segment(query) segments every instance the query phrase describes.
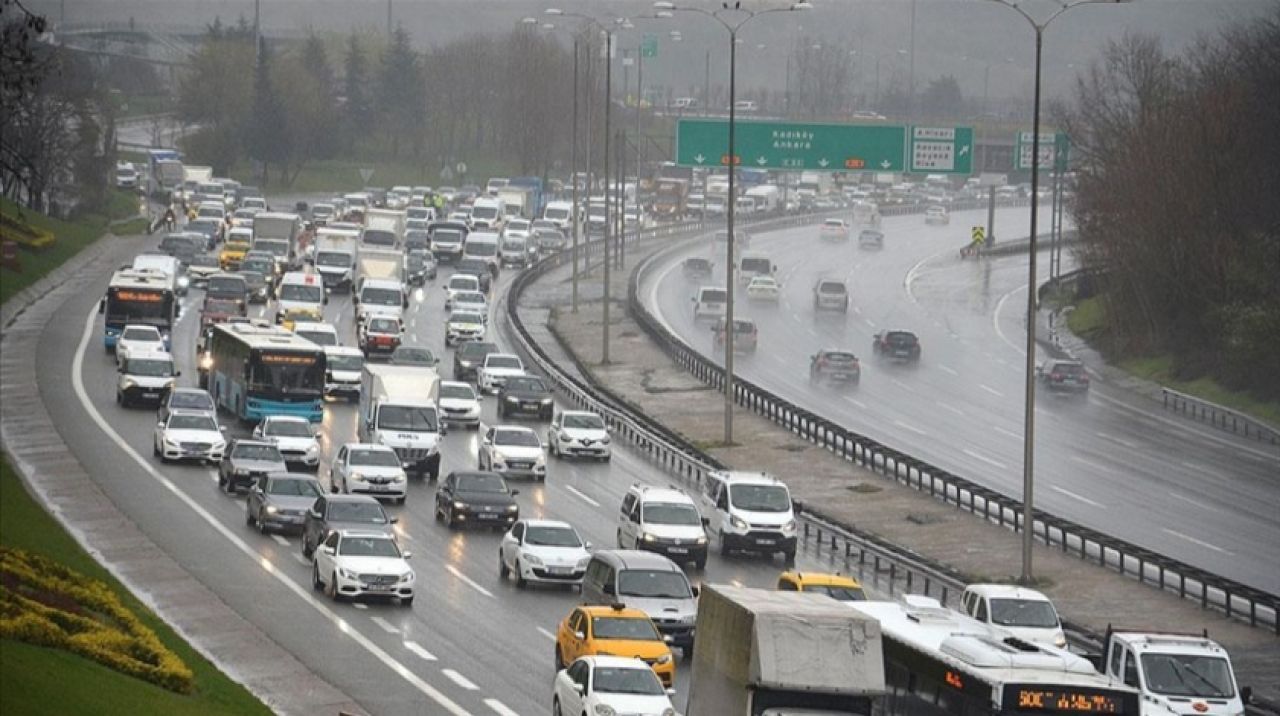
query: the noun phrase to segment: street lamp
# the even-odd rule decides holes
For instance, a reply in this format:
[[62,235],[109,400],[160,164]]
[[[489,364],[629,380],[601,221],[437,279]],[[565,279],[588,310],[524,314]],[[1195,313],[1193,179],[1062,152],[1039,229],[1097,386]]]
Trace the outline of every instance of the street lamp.
[[1035,38],[1035,79],[1034,84],[1029,249],[1026,356],[1025,375],[1023,494],[1022,547],[1022,560],[1021,583],[1028,584],[1033,580],[1032,551],[1034,540],[1033,486],[1034,464],[1035,347],[1036,330],[1037,228],[1042,50],[1044,31],[1053,20],[1074,7],[1091,4],[1118,4],[1129,0],[1065,0],[1057,3],[1059,8],[1041,22],[1032,17],[1014,0],[989,0],[1009,7],[1023,17],[1033,27]]
[[[728,177],[726,263],[725,367],[724,394],[725,399],[724,416],[724,444],[729,446],[732,442],[734,392],[733,387],[734,270],[735,214],[736,198],[734,194],[736,167],[735,141],[736,103],[736,59],[738,31],[746,24],[757,18],[768,14],[812,10],[812,4],[806,1],[796,2],[787,6],[753,11],[741,7],[741,0],[723,2],[720,10],[710,11],[699,8],[678,7],[672,2],[661,0],[652,6],[658,11],[698,13],[713,18],[729,32],[729,110],[728,133]],[[732,12],[746,15],[732,24],[721,17],[723,12]]]

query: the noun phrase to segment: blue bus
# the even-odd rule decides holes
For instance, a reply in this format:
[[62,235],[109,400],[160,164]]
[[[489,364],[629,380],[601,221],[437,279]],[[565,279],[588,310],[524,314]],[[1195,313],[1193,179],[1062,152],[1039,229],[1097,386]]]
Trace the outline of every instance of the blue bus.
[[104,346],[109,351],[113,350],[125,325],[148,325],[156,327],[165,338],[167,343],[178,314],[178,303],[174,278],[165,272],[145,269],[121,269],[112,275],[106,294],[99,305],[99,313],[104,315]]
[[234,414],[241,420],[255,422],[272,415],[303,416],[314,423],[323,419],[323,397],[326,374],[325,354],[322,347],[281,327],[259,322],[235,322],[212,325],[201,364],[201,385],[210,391],[218,407]]

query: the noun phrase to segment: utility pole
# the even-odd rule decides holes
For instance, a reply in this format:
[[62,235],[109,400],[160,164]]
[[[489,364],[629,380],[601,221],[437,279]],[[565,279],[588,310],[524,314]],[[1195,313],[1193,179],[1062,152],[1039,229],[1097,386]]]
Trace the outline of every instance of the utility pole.
[[387,0],[387,10],[386,15],[387,35],[389,39],[392,35],[393,31],[392,20],[392,0]]
[[578,139],[579,121],[578,117],[579,69],[579,58],[580,50],[579,35],[575,33],[573,39],[573,96],[571,158],[571,183],[572,199],[571,218],[572,250],[571,254],[572,270],[571,313],[578,313],[578,234],[579,212],[578,169]]
[[703,111],[704,117],[710,110],[710,56],[711,52],[707,49],[705,57],[704,72],[704,86]]
[[[606,195],[604,203],[605,210],[603,247],[604,249],[603,264],[602,331],[601,365],[608,365],[610,361],[609,353],[610,319],[610,250],[611,232],[608,197]],[[604,163],[603,174],[606,188],[609,180],[610,123],[611,111],[611,85],[613,42],[613,32],[605,31],[606,48],[605,107]]]

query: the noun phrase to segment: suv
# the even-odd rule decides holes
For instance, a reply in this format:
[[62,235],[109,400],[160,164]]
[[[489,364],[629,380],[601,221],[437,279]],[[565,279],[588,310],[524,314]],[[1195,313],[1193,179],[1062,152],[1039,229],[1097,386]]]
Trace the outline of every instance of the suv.
[[581,598],[585,604],[607,604],[619,602],[642,611],[650,617],[664,637],[670,637],[670,643],[681,647],[687,657],[692,654],[695,631],[698,589],[690,584],[686,575],[671,559],[658,554],[633,550],[601,550],[594,553],[583,580]]
[[846,351],[823,349],[811,357],[809,376],[810,382],[815,383],[823,381],[857,384],[860,379],[860,362],[853,353]]
[[895,361],[906,362],[918,362],[921,355],[921,349],[918,337],[913,332],[904,330],[888,330],[877,333],[873,338],[873,350],[876,355],[889,358]]
[[1076,361],[1051,359],[1038,366],[1036,373],[1041,383],[1051,391],[1080,392],[1088,392],[1090,384],[1090,380],[1082,363]]
[[[733,351],[738,352],[754,352],[758,344],[758,330],[755,323],[748,319],[735,319],[733,323]],[[723,347],[727,339],[726,322],[721,317],[712,328],[715,343],[718,350]]]
[[358,529],[368,531],[379,531],[389,536],[395,535],[392,526],[398,522],[398,518],[389,516],[381,504],[372,496],[331,494],[318,497],[308,510],[304,519],[301,544],[303,556],[310,559],[315,549],[331,531],[346,529]]
[[813,291],[813,304],[814,310],[837,310],[843,313],[848,313],[849,296],[845,282],[835,279],[820,279],[815,285]]
[[701,517],[693,500],[680,489],[647,486],[636,483],[631,485],[621,504],[617,532],[617,548],[652,551],[665,555],[678,562],[694,562],[699,570],[704,569],[707,561],[707,539],[704,527],[706,521]]
[[790,494],[785,484],[764,472],[718,471],[709,473],[699,494],[704,514],[708,514],[710,535],[718,537],[721,555],[726,555],[733,551],[745,551],[771,554],[781,552],[788,563],[794,562],[797,545],[797,524]]
[[483,364],[486,357],[489,353],[497,352],[498,348],[496,344],[490,342],[476,341],[468,341],[460,344],[454,353],[452,379],[459,381],[475,380],[479,366]]
[[969,616],[981,622],[1006,631],[1016,637],[1035,643],[1050,644],[1058,648],[1066,648],[1067,641],[1057,613],[1051,601],[1041,592],[1023,587],[1012,585],[988,584],[973,584],[966,587],[961,598],[962,610]]

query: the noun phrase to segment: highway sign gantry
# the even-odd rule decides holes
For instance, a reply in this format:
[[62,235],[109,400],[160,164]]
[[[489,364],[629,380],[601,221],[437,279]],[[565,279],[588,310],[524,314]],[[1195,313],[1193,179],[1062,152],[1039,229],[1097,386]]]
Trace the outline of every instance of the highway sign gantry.
[[[897,172],[904,170],[906,149],[905,130],[900,126],[824,124],[756,121],[735,121],[735,166],[790,171],[808,170]],[[681,119],[677,126],[677,164],[688,166],[726,166],[730,163],[728,155],[728,121],[715,119]]]
[[915,173],[948,173],[971,174],[974,151],[972,127],[930,127],[912,126],[911,133],[909,171]]
[[[1059,132],[1055,134],[1041,133],[1039,142],[1040,146],[1038,166],[1042,170],[1066,171],[1069,163],[1070,145],[1069,137],[1064,133]],[[1034,132],[1019,132],[1016,138],[1015,169],[1021,171],[1030,171],[1032,167],[1032,154],[1034,138]]]

